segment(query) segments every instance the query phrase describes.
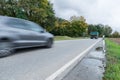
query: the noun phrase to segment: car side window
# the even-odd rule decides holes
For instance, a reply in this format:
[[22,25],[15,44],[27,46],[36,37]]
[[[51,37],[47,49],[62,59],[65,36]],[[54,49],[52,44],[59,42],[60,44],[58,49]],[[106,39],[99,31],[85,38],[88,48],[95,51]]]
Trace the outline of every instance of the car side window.
[[24,20],[22,21],[23,20],[13,19],[8,19],[5,24],[10,26],[11,27],[15,28],[24,29],[28,30],[30,28],[25,27],[28,26],[27,22],[26,24]]
[[31,22],[30,21],[28,28],[29,26],[30,30],[38,32],[44,31],[44,29],[42,27],[35,23]]
[[35,23],[29,21],[16,19],[9,19],[5,24],[10,26],[11,27],[22,29],[35,31],[38,32],[44,31],[44,29],[42,27]]

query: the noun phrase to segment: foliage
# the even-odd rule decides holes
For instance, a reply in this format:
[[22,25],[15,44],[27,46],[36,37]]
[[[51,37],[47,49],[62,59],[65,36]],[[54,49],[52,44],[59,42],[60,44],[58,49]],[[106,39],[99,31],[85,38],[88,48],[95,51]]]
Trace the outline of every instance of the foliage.
[[56,18],[55,25],[51,30],[50,32],[54,34],[55,35],[64,36],[68,34],[68,32],[67,28],[69,27],[70,23],[66,20],[60,18]]
[[110,26],[106,25],[105,26],[103,29],[103,33],[106,37],[110,37],[110,36],[112,32],[112,28]]
[[73,19],[70,21],[65,20],[60,18],[56,18],[55,25],[56,26],[52,29],[51,33],[56,34],[54,35],[67,36],[74,37],[78,37],[82,36],[84,32],[86,33],[87,26],[86,19],[85,21],[84,17],[80,16],[82,17],[77,17],[77,19]]
[[95,31],[99,32],[100,36],[101,36],[105,35],[106,37],[110,37],[110,36],[112,32],[112,28],[110,26],[106,25],[99,24],[95,25],[91,24],[88,26],[88,34],[91,34],[89,33]]
[[119,38],[120,37],[120,33],[116,31],[112,33],[111,37],[115,38]]

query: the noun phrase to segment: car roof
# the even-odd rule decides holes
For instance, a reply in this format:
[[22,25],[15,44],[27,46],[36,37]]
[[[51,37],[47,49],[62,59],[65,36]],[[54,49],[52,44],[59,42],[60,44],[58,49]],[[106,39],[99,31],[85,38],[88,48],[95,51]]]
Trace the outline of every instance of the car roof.
[[23,21],[27,22],[31,22],[34,23],[34,22],[27,20],[19,18],[12,17],[6,16],[1,16],[0,14],[0,24],[4,23],[5,22],[10,19],[14,19]]

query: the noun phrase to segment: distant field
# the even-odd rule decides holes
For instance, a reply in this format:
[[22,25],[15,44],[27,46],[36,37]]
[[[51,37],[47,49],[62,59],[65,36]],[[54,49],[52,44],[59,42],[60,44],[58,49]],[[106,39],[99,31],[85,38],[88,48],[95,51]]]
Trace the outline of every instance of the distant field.
[[120,38],[110,38],[110,40],[111,40],[118,43],[119,45],[120,43]]
[[120,43],[120,40],[119,42],[120,39],[112,39],[114,38],[110,39],[106,39],[106,43],[107,53],[106,52],[107,56],[107,63],[106,72],[105,72],[103,80],[120,80],[120,44],[117,43]]

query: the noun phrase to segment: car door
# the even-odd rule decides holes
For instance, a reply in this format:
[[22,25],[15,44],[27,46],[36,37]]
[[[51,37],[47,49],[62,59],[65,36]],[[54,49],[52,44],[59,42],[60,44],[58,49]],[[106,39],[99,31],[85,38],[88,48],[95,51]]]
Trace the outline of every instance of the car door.
[[[30,21],[25,20],[25,21],[21,21],[21,23],[20,23],[20,27],[21,28],[20,31],[22,34],[20,34],[21,37],[24,43],[22,44],[26,46],[36,46],[36,45],[44,45],[45,42],[45,36],[44,36],[44,33],[43,34],[44,30],[42,28],[41,29],[40,26]],[[22,30],[22,31],[21,31]]]
[[5,24],[11,27],[11,29],[12,27],[14,32],[15,30],[15,34],[19,36],[19,40],[16,41],[16,43],[19,47],[22,46],[20,47],[25,46],[33,46],[34,45],[33,42],[35,41],[35,37],[36,37],[35,33],[33,33],[33,30],[32,32],[29,26],[31,25],[29,25],[29,21],[24,20],[20,19],[13,18],[9,18],[6,22]]
[[44,45],[46,42],[46,36],[45,35],[46,33],[42,27],[37,24],[32,22],[28,22],[29,24],[29,26],[28,26],[30,30],[32,39],[33,39],[33,44],[36,45]]

